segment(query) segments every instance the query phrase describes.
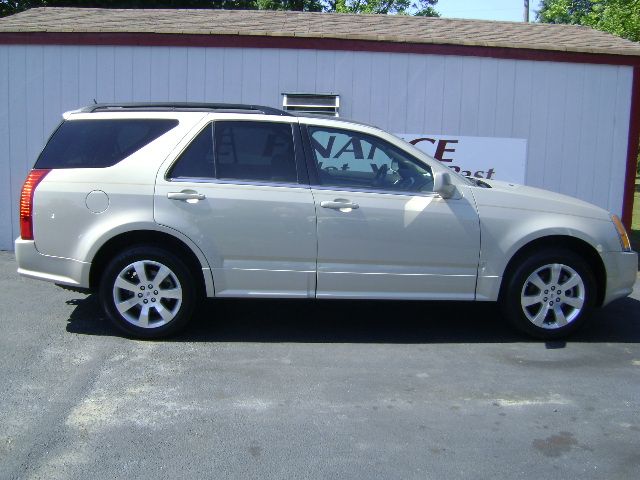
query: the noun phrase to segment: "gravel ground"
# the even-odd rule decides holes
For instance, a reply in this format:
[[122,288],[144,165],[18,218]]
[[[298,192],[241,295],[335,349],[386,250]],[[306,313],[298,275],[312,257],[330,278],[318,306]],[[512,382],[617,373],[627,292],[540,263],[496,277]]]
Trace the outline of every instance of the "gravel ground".
[[485,304],[402,302],[223,301],[207,302],[198,313],[190,329],[177,339],[157,342],[124,339],[105,321],[94,298],[16,276],[14,256],[0,251],[0,426],[0,478],[51,479],[171,478],[390,479],[491,478],[640,478],[640,287],[629,297],[600,310],[578,335],[566,342],[537,342],[521,337],[500,319],[494,306]]

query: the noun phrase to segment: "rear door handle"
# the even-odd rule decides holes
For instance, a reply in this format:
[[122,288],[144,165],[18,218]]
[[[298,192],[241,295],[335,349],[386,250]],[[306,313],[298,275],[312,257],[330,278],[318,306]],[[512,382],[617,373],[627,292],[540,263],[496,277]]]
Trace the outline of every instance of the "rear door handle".
[[207,197],[205,195],[195,192],[184,191],[180,192],[170,192],[167,194],[167,198],[173,200],[179,200],[183,201],[194,200],[203,200]]
[[345,209],[353,210],[358,209],[359,205],[356,203],[341,200],[337,200],[333,201],[321,201],[320,206],[324,208],[339,210],[347,210]]

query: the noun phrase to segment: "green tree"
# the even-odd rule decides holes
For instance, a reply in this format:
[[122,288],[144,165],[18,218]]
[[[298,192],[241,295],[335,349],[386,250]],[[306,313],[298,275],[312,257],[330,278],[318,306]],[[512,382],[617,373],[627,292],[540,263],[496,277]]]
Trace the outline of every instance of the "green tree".
[[257,0],[253,2],[245,2],[248,3],[252,3],[251,9],[270,10],[304,11],[323,11],[324,6],[322,0]]
[[608,32],[633,41],[640,41],[640,0],[542,0],[540,9],[537,13],[537,20],[544,23],[558,23],[584,25],[600,30]]
[[385,14],[410,14],[425,16],[440,16],[434,8],[438,0],[339,0],[329,1],[328,10],[344,13],[362,13]]
[[316,11],[358,13],[405,14],[432,16],[439,16],[434,7],[438,0],[0,0],[0,17],[10,15],[30,8],[43,6],[60,7],[136,8],[192,8],[278,10]]

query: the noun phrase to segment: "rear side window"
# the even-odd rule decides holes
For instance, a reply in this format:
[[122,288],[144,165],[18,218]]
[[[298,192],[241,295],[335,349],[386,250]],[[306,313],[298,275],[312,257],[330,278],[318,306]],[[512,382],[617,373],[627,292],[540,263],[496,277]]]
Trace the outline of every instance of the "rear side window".
[[76,120],[63,122],[50,139],[36,162],[35,168],[42,169],[85,168],[100,168],[112,166],[129,156],[179,124],[177,120],[167,119],[101,119],[99,120]]
[[215,175],[215,168],[213,158],[213,140],[212,123],[205,127],[184,151],[169,173],[167,177],[176,179],[183,178],[213,178]]
[[221,121],[215,123],[215,138],[216,176],[221,179],[231,179],[284,182],[297,182],[297,178],[292,130],[292,125],[287,123],[241,121]]

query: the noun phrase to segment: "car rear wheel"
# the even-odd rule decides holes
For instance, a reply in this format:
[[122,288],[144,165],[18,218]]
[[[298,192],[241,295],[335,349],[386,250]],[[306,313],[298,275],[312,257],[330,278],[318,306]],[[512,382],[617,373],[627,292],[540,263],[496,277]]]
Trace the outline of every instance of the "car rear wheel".
[[187,267],[179,258],[161,248],[140,246],[126,250],[115,257],[107,266],[102,277],[100,287],[100,299],[105,312],[114,325],[130,336],[149,339],[164,337],[175,333],[184,327],[189,320],[194,308],[197,296],[194,281]]
[[553,249],[538,252],[520,263],[509,277],[501,296],[501,306],[506,317],[521,331],[541,339],[554,339],[567,336],[576,330],[588,316],[594,305],[596,296],[594,275],[582,257],[569,250]]

